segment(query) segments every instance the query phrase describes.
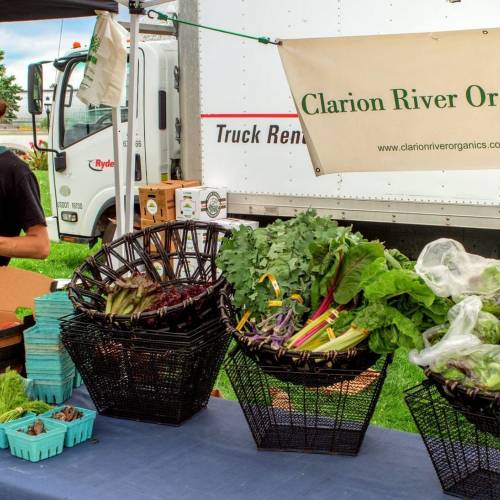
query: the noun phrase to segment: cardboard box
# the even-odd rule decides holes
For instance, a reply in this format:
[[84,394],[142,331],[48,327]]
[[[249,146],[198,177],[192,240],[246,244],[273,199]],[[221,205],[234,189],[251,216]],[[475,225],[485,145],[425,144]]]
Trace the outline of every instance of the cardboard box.
[[190,188],[176,189],[176,220],[194,220],[208,222],[216,221],[227,217],[227,188],[218,188],[205,186]]
[[41,274],[12,267],[5,266],[0,268],[0,322],[13,321],[17,319],[15,312],[18,307],[21,307],[34,309],[34,299],[55,289],[56,281]]
[[199,181],[193,180],[173,180],[139,187],[139,199],[140,203],[141,219],[150,220],[152,224],[155,223],[165,222],[171,220],[175,220],[175,192],[177,188],[199,186]]
[[[144,229],[148,227],[153,226],[159,223],[160,222],[155,222],[149,219],[141,218],[141,229]],[[156,246],[152,243],[150,243],[149,248],[149,252],[152,253],[157,253],[157,251]],[[163,244],[164,240],[163,233],[160,233],[160,238]]]
[[[141,229],[151,226],[155,225],[156,223],[148,219],[141,219]],[[155,255],[159,254],[158,249],[154,243],[150,241],[149,250],[150,255]],[[160,240],[163,247],[165,244],[165,235],[164,231],[159,233]],[[171,244],[171,251],[174,252],[175,250],[175,245],[173,241]],[[163,268],[157,268],[161,276],[163,272]]]
[[[34,309],[34,299],[49,292],[55,288],[55,281],[40,274],[11,267],[0,267],[0,325],[12,322],[17,322],[16,309],[21,307]],[[24,323],[20,323],[9,328],[0,328],[0,373],[10,366],[21,371],[24,364],[24,355],[23,330],[33,324],[33,318],[30,316],[25,319]]]
[[[242,225],[248,226],[254,229],[259,227],[259,221],[245,220],[233,218],[227,218],[225,219],[219,219],[213,222],[229,230],[233,230],[237,229]],[[198,245],[201,245],[200,251],[203,251],[206,239],[206,231],[202,230],[197,230]],[[186,252],[195,252],[194,242],[191,235],[188,234],[186,241]],[[196,260],[193,257],[188,264],[191,273],[193,273],[197,266]],[[222,234],[219,233],[217,247],[218,251],[224,237]]]
[[[238,219],[234,218],[227,218],[225,219],[219,219],[214,222],[228,230],[234,230],[238,229],[242,225],[250,227],[253,229],[259,228],[259,221]],[[205,241],[206,233],[204,230],[198,230],[197,233],[198,239],[200,244],[204,245]],[[187,235],[186,248],[190,252],[194,251],[194,244],[190,235]],[[219,248],[223,238],[223,235],[221,234],[218,239],[218,248]],[[204,249],[202,247],[200,250]]]
[[224,219],[220,219],[215,222],[228,230],[238,229],[242,225],[250,227],[253,229],[256,229],[260,226],[258,221],[242,219],[232,218],[226,218]]
[[158,224],[158,222],[154,222],[153,220],[144,218],[141,218],[140,223],[140,228],[142,229],[146,229],[144,228],[149,227]]

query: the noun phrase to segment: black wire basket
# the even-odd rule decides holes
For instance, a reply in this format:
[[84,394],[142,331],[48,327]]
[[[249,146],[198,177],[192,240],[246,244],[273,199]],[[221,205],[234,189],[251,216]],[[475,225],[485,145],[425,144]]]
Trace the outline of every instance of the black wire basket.
[[179,425],[206,406],[226,352],[230,339],[218,318],[211,320],[188,332],[179,332],[168,330],[148,330],[140,328],[119,329],[114,326],[96,323],[83,315],[64,317],[61,322],[61,332],[62,340],[77,368],[99,413],[108,416],[175,425]]
[[435,385],[442,396],[450,402],[450,404],[463,413],[466,418],[484,432],[488,432],[500,438],[500,392],[491,393],[474,388],[466,387],[455,381],[447,380],[439,374],[433,372],[429,369],[425,369],[425,373],[431,382]]
[[[291,372],[280,366],[269,367],[265,370],[237,346],[228,356],[225,368],[258,448],[265,450],[275,450],[335,454],[356,455],[360,448],[380,394],[391,358],[387,356],[383,357],[370,369],[363,371],[333,369],[320,375],[324,378],[330,376],[330,384],[318,386],[313,379],[318,375],[310,372],[298,371]],[[287,375],[285,380],[280,376],[284,370]]]
[[405,399],[426,446],[443,489],[445,493],[462,498],[488,500],[497,500],[500,496],[500,439],[492,433],[482,431],[475,423],[479,420],[490,421],[484,425],[488,427],[494,424],[491,418],[479,413],[470,412],[469,418],[442,397],[437,387],[428,380],[423,383],[405,392]]
[[[77,312],[83,313],[96,321],[122,326],[139,325],[149,328],[160,326],[175,328],[182,322],[189,328],[201,323],[200,316],[202,320],[208,314],[216,315],[219,292],[226,282],[217,269],[215,261],[222,238],[228,233],[225,229],[215,224],[192,221],[174,221],[146,228],[139,232],[127,234],[111,243],[89,258],[75,271],[69,286],[69,296]],[[155,282],[163,286],[190,284],[202,284],[208,287],[200,294],[175,305],[130,316],[105,314],[107,287],[116,280],[135,273],[144,273]]]
[[[379,360],[380,356],[370,350],[366,341],[351,349],[341,352],[332,351],[324,353],[317,353],[309,351],[295,351],[284,348],[277,350],[266,344],[252,342],[250,338],[235,328],[238,322],[236,312],[231,301],[231,287],[227,285],[221,290],[219,306],[220,314],[228,332],[237,342],[246,355],[251,358],[265,371],[284,381],[291,381],[298,380],[293,376],[289,376],[289,373],[298,371],[314,375],[302,381],[310,385],[319,386],[332,384],[333,370],[336,370],[336,376],[339,381],[353,377],[356,372],[363,371],[374,365]],[[321,376],[324,371],[325,377]],[[279,367],[278,371],[273,369]]]

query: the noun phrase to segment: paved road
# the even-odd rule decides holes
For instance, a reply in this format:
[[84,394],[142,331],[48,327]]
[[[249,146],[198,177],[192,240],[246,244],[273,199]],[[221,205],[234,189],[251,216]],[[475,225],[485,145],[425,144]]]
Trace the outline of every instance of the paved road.
[[[29,145],[33,140],[32,133],[12,134],[5,134],[1,133],[0,136],[0,145],[10,146],[8,147],[18,146],[25,150],[29,149]],[[37,138],[47,141],[47,134],[37,134]]]

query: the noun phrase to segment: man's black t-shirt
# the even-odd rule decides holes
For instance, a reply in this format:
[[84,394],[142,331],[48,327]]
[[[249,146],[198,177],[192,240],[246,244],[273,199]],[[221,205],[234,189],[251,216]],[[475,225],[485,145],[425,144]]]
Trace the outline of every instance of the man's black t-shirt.
[[[26,230],[35,225],[45,225],[46,223],[40,200],[40,191],[37,179],[26,164],[10,151],[0,147],[0,236],[18,236],[22,230]],[[10,259],[6,257],[0,256],[0,266],[8,264]]]

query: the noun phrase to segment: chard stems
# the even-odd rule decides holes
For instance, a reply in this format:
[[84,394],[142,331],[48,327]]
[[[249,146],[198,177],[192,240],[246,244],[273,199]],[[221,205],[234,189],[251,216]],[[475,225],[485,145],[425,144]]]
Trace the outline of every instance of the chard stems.
[[301,347],[305,342],[315,334],[322,330],[331,323],[331,321],[337,317],[338,311],[332,308],[330,308],[317,318],[309,323],[301,330],[297,333],[290,339],[288,347],[292,349]]
[[310,318],[312,320],[314,320],[323,314],[331,305],[333,301],[333,297],[335,290],[337,286],[339,275],[343,260],[343,254],[341,254],[338,261],[335,273],[333,277],[331,285],[328,289],[327,293],[320,305],[318,309],[314,312]]
[[368,336],[370,332],[365,329],[352,325],[345,333],[333,339],[317,348],[312,351],[315,352],[325,352],[334,351],[341,352],[349,349],[350,348],[354,347],[360,343]]
[[327,342],[331,339],[330,335],[328,333],[329,326],[327,326],[322,329],[310,337],[304,342],[300,346],[299,350],[307,350],[311,351]]

